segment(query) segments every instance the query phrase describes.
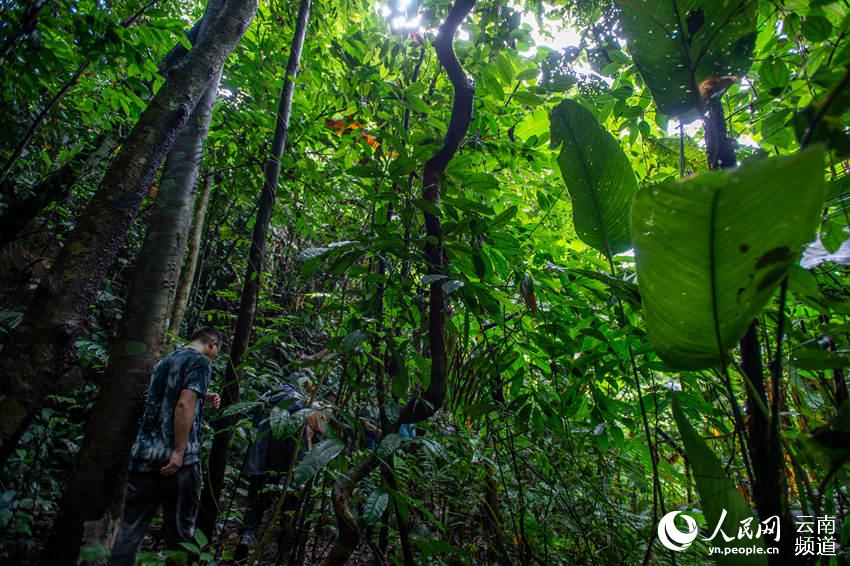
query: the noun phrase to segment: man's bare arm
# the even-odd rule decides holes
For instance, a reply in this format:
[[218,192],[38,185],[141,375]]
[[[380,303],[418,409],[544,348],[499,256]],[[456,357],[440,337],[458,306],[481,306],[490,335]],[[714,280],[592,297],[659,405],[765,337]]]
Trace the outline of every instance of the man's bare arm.
[[175,407],[173,419],[174,439],[174,448],[170,456],[167,464],[161,469],[161,473],[166,476],[176,473],[182,465],[183,458],[187,448],[189,435],[195,418],[195,410],[197,395],[195,391],[188,389],[183,389]]

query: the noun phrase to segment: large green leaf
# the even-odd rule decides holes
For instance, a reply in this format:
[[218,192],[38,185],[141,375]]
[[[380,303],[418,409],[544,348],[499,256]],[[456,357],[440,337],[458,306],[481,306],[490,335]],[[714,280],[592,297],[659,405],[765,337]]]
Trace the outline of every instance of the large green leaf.
[[584,242],[610,257],[631,247],[629,229],[629,207],[633,196],[637,190],[637,183],[627,157],[616,140],[603,128],[586,108],[573,101],[565,100],[550,113],[551,129],[551,144],[553,148],[561,147],[558,163],[573,202],[573,219],[577,233]]
[[[678,395],[674,394],[672,401],[673,414],[679,429],[706,519],[706,538],[710,538],[716,526],[723,520],[720,526],[723,532],[732,537],[737,537],[741,521],[752,519],[751,531],[754,536],[757,530],[756,524],[758,520],[727,475],[721,462],[691,425],[682,411]],[[764,550],[765,546],[763,537],[751,538],[746,537],[726,542],[722,534],[718,533],[708,544],[712,546],[762,548],[761,553],[743,554],[715,555],[718,564],[722,566],[743,564],[755,566],[768,564]],[[726,515],[722,516],[725,509]]]
[[314,446],[293,472],[293,481],[295,485],[300,485],[314,477],[331,461],[342,451],[344,445],[339,439],[331,438],[323,441]]
[[713,171],[677,181],[672,181],[637,192],[632,209],[632,233],[636,252],[638,281],[651,341],[658,354],[672,366],[693,369],[718,365],[726,350],[734,346],[769,299],[775,288],[796,261],[804,245],[813,239],[824,201],[823,161],[824,153],[822,147],[814,147],[790,156],[760,160],[731,171]]
[[402,442],[402,437],[399,435],[394,433],[386,436],[382,440],[376,451],[379,458],[386,458],[392,455],[400,446]]
[[374,524],[380,519],[386,508],[389,500],[389,493],[384,489],[379,487],[371,492],[364,503],[362,515],[363,521],[368,525]]
[[717,91],[715,85],[729,84],[722,78],[743,75],[750,69],[755,41],[758,10],[758,0],[614,0],[621,13],[620,20],[633,58],[659,109],[666,115],[691,117],[702,107],[700,89],[714,95]]

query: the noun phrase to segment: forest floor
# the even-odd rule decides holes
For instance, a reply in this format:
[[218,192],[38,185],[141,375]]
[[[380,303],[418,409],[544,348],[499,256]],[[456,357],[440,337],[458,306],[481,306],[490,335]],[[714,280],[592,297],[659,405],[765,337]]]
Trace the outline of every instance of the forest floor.
[[[272,528],[268,543],[263,550],[262,557],[259,561],[260,565],[283,564],[295,565],[318,564],[331,547],[336,538],[336,532],[331,524],[322,525],[317,528],[312,524],[306,524],[301,531],[308,533],[308,539],[304,541],[303,560],[294,561],[289,555],[278,557],[282,532],[279,525]],[[215,555],[218,564],[250,564],[248,559],[237,562],[232,559],[240,542],[241,520],[234,514],[225,523],[223,531],[219,533],[217,539],[220,545]],[[163,550],[163,543],[161,535],[161,526],[157,517],[141,548],[149,553],[160,554]],[[361,544],[348,563],[355,566],[374,564],[380,564],[369,544]],[[245,495],[239,494],[233,502],[233,509],[245,509]],[[271,520],[272,509],[266,512],[260,533],[261,537]],[[321,512],[321,517],[333,517],[333,511],[329,507]],[[388,554],[392,556],[393,548],[391,544],[388,548]],[[290,541],[286,546],[292,547]]]

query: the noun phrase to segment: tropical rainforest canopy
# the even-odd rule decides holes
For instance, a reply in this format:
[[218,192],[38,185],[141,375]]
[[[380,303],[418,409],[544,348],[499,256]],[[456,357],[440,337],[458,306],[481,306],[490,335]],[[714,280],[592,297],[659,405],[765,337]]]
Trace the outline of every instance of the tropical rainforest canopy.
[[[850,113],[850,3],[846,0],[386,0],[1,0],[0,30],[0,561],[54,565],[105,561],[121,511],[128,464],[153,365],[201,326],[213,326],[225,336],[210,388],[222,395],[221,407],[204,409],[203,490],[195,537],[171,558],[188,564],[232,563],[246,507],[245,453],[257,435],[255,414],[270,410],[271,435],[290,437],[317,411],[328,421],[324,434],[271,490],[276,499],[247,563],[308,564],[847,564],[850,532],[850,408],[846,370],[850,365]],[[297,369],[312,378],[311,407],[292,414],[266,402]],[[377,448],[367,446],[363,410],[374,400],[381,432]],[[155,519],[139,560],[159,564],[164,557]]]

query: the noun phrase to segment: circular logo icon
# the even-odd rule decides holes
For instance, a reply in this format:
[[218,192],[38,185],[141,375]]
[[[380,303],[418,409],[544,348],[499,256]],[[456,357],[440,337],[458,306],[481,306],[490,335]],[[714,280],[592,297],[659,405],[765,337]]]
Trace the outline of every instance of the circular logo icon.
[[682,512],[678,511],[673,511],[663,516],[658,525],[658,537],[663,546],[674,551],[685,551],[696,538],[698,534],[698,529],[695,519],[685,514],[681,515],[687,526],[687,531],[683,532],[675,525],[675,518]]

